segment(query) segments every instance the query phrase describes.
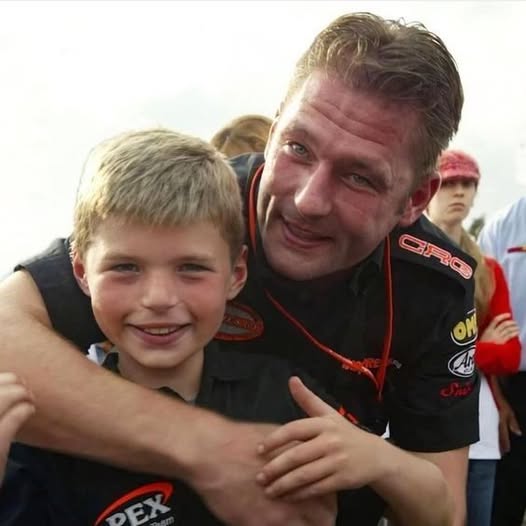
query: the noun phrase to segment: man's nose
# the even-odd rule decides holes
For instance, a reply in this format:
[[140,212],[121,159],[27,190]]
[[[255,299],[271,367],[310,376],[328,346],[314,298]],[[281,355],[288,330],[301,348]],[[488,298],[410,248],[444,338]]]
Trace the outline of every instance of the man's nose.
[[296,208],[301,215],[305,217],[322,217],[328,215],[332,209],[332,200],[330,179],[331,175],[329,169],[325,165],[319,164],[314,171],[304,175],[299,184],[296,190],[294,200]]

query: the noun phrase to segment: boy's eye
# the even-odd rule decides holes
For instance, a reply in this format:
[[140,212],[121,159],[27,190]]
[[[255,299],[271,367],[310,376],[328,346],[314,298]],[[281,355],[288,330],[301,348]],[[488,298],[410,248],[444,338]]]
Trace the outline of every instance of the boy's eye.
[[119,263],[121,264],[116,264],[111,267],[112,272],[113,271],[120,272],[138,272],[139,269],[137,265],[132,263]]
[[183,272],[203,272],[209,270],[207,267],[201,264],[195,263],[185,263],[181,265],[180,264],[179,270]]

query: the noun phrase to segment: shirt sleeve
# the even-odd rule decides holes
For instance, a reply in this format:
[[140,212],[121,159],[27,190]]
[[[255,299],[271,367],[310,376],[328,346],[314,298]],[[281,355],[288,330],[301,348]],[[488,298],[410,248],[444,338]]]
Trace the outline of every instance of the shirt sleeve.
[[[503,375],[515,373],[519,368],[521,348],[520,341],[517,336],[502,344],[489,341],[477,341],[475,356],[475,363],[483,373],[488,374]],[[488,313],[484,322],[481,326],[481,334],[492,319],[499,314],[512,312],[509,295],[509,291],[502,268],[496,261],[490,258],[486,258],[486,262],[492,272],[494,277],[495,289],[490,302]]]
[[498,224],[496,220],[493,220],[485,225],[479,234],[477,241],[483,253],[489,256],[494,257],[498,257],[498,250],[496,244],[498,237],[497,231],[498,229]]
[[421,342],[414,339],[409,343],[405,354],[406,360],[386,385],[386,401],[389,412],[389,429],[392,440],[403,449],[422,452],[440,452],[461,448],[478,441],[478,402],[479,380],[474,364],[475,344],[477,334],[472,285],[464,288],[436,287],[436,296],[429,305],[419,307],[426,312],[422,319],[422,326],[415,324],[414,332],[421,337]]
[[69,254],[69,242],[65,239],[57,239],[42,253],[16,266],[15,271],[24,270],[28,272],[38,288],[43,300],[54,329],[66,338],[85,350],[94,342],[101,341],[105,339],[95,321],[89,299],[81,290],[74,277]]

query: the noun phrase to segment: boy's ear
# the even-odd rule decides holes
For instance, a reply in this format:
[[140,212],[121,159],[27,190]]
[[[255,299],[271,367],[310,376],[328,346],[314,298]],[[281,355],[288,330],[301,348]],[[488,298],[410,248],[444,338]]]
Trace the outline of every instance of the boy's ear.
[[440,185],[440,175],[435,171],[434,173],[425,178],[422,182],[411,194],[403,210],[402,215],[399,221],[399,225],[404,227],[412,224],[422,215],[430,201],[437,191]]
[[78,284],[82,291],[88,296],[90,296],[89,286],[86,277],[85,266],[83,261],[76,251],[73,254],[72,261],[73,273]]
[[227,299],[231,300],[236,297],[245,285],[247,278],[247,265],[248,249],[246,245],[243,245],[239,255],[233,265],[230,286],[227,295]]

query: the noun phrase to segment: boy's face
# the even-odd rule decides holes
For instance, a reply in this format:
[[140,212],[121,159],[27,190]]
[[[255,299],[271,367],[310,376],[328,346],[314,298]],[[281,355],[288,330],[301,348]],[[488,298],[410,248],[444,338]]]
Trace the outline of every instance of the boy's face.
[[199,222],[187,226],[167,227],[154,227],[122,222],[116,218],[108,218],[98,227],[91,244],[82,259],[76,255],[73,262],[75,275],[85,293],[90,296],[95,317],[105,335],[136,368],[168,369],[195,361],[200,364],[202,348],[212,339],[222,322],[226,301],[234,297],[241,290],[246,278],[246,267],[244,253],[233,265],[229,247],[217,228],[211,222]]

